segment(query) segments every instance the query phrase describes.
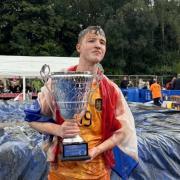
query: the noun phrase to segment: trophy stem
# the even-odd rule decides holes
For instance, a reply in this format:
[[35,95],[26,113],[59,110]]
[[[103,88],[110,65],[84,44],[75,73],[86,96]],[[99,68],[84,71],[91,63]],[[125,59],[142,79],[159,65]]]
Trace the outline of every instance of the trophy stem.
[[85,141],[78,135],[74,136],[76,137],[70,138],[64,138],[63,140],[63,144],[65,144],[68,143],[66,144],[71,143],[81,143]]

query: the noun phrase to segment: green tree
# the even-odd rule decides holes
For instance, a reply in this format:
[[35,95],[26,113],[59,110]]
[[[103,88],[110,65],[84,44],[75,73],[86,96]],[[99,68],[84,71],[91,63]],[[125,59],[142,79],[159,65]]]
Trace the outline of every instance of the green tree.
[[[1,23],[7,25],[1,26],[1,32],[5,32],[3,37],[1,37],[0,41],[2,52],[4,54],[27,55],[61,55],[61,56],[65,55],[64,49],[61,44],[57,43],[55,38],[57,25],[59,29],[61,26],[59,19],[56,18],[54,11],[53,2],[46,0],[40,0],[36,1],[7,1],[6,3],[2,3],[3,7],[0,14],[3,14]],[[3,48],[4,45],[8,48]]]
[[173,74],[176,70],[175,66],[179,63],[180,57],[180,3],[176,0],[124,0],[108,0],[104,1],[100,0],[32,0],[29,1],[25,0],[18,1],[16,0],[0,1],[0,50],[1,54],[18,55],[34,55],[57,56],[77,56],[75,47],[77,40],[77,36],[80,30],[90,25],[100,25],[104,29],[107,36],[107,52],[103,64],[106,74],[112,74]]

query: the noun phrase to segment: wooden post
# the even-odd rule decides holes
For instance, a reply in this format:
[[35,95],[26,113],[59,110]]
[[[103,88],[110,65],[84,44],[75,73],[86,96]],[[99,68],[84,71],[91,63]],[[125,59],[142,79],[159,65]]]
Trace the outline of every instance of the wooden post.
[[26,79],[24,75],[23,78],[23,100],[26,100]]

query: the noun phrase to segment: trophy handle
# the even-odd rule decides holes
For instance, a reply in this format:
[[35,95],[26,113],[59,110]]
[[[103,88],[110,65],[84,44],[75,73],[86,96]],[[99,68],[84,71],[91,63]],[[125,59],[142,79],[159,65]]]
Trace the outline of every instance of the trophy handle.
[[[49,87],[48,86],[48,79],[51,77],[50,72],[50,66],[46,64],[44,64],[41,69],[40,71],[40,75],[42,80],[44,84],[44,85],[48,91],[50,96],[54,102],[54,98],[52,93]],[[51,105],[50,104],[48,99],[47,98],[47,103],[52,113],[54,114],[54,111]]]
[[41,69],[40,72],[41,77],[44,84],[51,96],[53,97],[52,93],[50,89],[47,84],[49,78],[51,77],[50,72],[50,66],[46,64],[44,64]]
[[50,76],[50,66],[46,64],[44,64],[41,69],[40,72],[41,77],[44,84],[46,84]]

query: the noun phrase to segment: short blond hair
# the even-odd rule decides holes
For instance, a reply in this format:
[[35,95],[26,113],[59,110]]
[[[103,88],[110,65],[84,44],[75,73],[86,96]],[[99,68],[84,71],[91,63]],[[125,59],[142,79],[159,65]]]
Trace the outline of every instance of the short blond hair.
[[101,35],[101,36],[105,37],[105,33],[103,29],[99,26],[88,26],[88,27],[84,29],[79,33],[78,38],[78,42],[80,42],[83,37],[88,33],[92,33]]

